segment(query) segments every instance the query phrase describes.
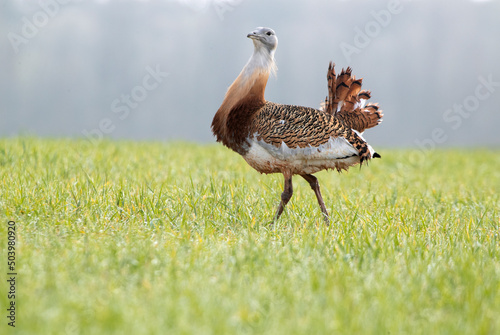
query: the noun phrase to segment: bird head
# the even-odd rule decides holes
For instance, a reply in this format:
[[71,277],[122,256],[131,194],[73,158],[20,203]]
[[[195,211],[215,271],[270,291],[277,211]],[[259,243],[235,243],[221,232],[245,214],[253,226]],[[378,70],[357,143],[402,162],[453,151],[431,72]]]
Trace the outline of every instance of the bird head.
[[263,27],[258,27],[248,34],[247,37],[252,39],[255,47],[257,49],[263,48],[267,50],[271,55],[275,51],[277,47],[278,41],[277,37],[275,33],[271,28]]

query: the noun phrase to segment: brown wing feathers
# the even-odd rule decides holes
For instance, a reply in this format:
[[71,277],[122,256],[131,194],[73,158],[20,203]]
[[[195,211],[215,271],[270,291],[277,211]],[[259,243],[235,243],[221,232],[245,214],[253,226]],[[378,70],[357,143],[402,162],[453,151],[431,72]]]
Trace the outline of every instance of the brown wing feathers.
[[267,102],[265,107],[255,117],[250,128],[251,132],[260,134],[260,138],[278,147],[283,143],[292,148],[298,147],[315,146],[326,143],[331,136],[338,137],[343,137],[358,150],[361,161],[372,158],[367,144],[353,129],[360,133],[367,129],[375,126],[380,123],[383,115],[377,104],[370,104],[363,107],[362,100],[368,100],[371,96],[370,91],[362,90],[362,79],[356,79],[352,74],[352,69],[349,67],[337,76],[334,67],[334,63],[330,62],[327,75],[329,96],[325,99],[324,110],[328,115],[315,114],[314,109],[304,107],[278,104]]
[[377,104],[370,104],[364,107],[361,104],[362,100],[367,100],[371,97],[371,93],[365,90],[361,90],[362,86],[362,79],[357,79],[352,74],[352,70],[349,66],[346,70],[342,69],[341,73],[337,77],[334,70],[335,64],[330,62],[327,75],[328,85],[328,96],[325,101],[325,112],[335,116],[342,121],[349,127],[360,132],[378,125],[382,120],[383,113],[379,108]]
[[327,142],[332,136],[348,138],[351,133],[355,135],[353,131],[347,127],[339,120],[331,116],[311,108],[299,106],[279,104],[267,101],[265,106],[253,119],[250,128],[250,134],[257,133],[259,141],[261,138],[267,143],[272,144],[278,147],[284,143],[291,148],[304,148],[310,146],[316,147]]

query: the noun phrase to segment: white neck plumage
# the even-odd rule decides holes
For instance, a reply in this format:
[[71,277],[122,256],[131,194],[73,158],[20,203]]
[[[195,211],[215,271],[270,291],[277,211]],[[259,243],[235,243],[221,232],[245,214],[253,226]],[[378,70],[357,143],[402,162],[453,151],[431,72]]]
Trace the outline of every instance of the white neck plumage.
[[241,74],[248,78],[257,73],[271,73],[275,74],[277,69],[275,63],[274,56],[275,50],[268,50],[261,45],[255,43],[255,48],[253,54],[243,69]]
[[264,95],[266,85],[270,73],[276,71],[276,67],[274,59],[274,50],[269,50],[256,43],[254,53],[239,75],[228,89],[224,100],[221,106],[220,111],[227,114],[235,105],[242,101],[263,103],[265,102]]

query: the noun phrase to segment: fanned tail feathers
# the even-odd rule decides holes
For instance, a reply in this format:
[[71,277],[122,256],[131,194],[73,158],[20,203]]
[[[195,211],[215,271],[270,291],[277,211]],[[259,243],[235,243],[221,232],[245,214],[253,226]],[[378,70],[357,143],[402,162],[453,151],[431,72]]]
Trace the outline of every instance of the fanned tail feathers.
[[365,90],[361,90],[362,86],[362,79],[357,79],[352,74],[352,70],[349,66],[345,71],[344,68],[338,76],[335,72],[335,64],[330,62],[327,75],[328,85],[328,95],[322,107],[325,112],[334,116],[343,121],[349,127],[361,133],[365,130],[373,127],[382,122],[383,113],[379,108],[378,104],[374,103],[366,105],[366,101],[371,97],[370,91]]

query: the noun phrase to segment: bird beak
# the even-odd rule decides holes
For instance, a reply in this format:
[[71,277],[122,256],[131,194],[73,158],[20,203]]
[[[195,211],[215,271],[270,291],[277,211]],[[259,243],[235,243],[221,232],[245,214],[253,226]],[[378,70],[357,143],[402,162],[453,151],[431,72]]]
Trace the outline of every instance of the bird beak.
[[259,38],[257,34],[254,32],[250,33],[246,36],[248,37],[246,38],[257,39]]

